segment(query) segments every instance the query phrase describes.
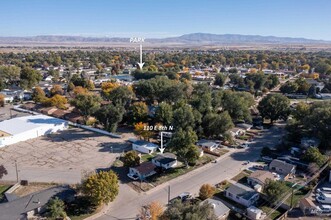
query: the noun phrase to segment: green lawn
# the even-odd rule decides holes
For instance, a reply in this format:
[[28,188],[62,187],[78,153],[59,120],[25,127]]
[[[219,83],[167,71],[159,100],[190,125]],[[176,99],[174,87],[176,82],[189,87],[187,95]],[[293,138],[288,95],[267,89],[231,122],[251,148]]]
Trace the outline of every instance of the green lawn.
[[[298,204],[300,199],[304,197],[309,191],[308,189],[302,188],[294,192],[293,199],[293,205],[294,207]],[[290,207],[291,203],[291,195],[285,202],[285,204],[289,205]]]
[[[270,219],[277,219],[277,217],[279,217],[282,213],[277,210],[276,210],[270,215]],[[273,209],[267,206],[262,206],[257,208],[259,208],[260,209],[264,212],[268,214],[268,213]]]
[[148,182],[154,185],[158,185],[168,181],[177,177],[183,175],[208,163],[215,159],[214,158],[210,156],[206,155],[204,155],[197,161],[196,165],[187,167],[183,166],[180,166],[176,168],[170,169],[161,174],[152,176],[148,179]]
[[239,173],[239,174],[232,178],[232,180],[240,183],[246,183],[247,177],[253,172],[246,170],[244,170]]
[[152,154],[142,154],[141,157],[141,161],[143,162],[147,161],[151,161],[153,157],[154,157],[158,154],[154,153]]
[[4,192],[10,188],[12,186],[8,185],[0,185],[0,202],[3,200],[4,196]]
[[8,185],[0,185],[0,194],[2,194],[8,189],[12,186]]
[[148,182],[153,184],[154,185],[158,185],[168,181],[182,175],[187,173],[193,170],[195,168],[193,167],[189,167],[187,168],[184,166],[180,167],[179,167],[172,169],[170,169],[161,174],[152,176],[148,179]]

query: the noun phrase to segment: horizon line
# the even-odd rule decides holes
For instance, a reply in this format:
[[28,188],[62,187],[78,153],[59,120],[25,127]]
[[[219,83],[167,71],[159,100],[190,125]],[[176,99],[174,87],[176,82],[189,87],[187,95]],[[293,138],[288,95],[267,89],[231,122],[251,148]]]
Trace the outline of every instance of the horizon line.
[[[120,38],[141,37],[146,37],[143,35],[149,35],[146,33],[136,33],[132,32],[134,33],[122,33],[116,37],[116,33],[108,34],[91,34],[85,33],[75,34],[71,33],[65,34],[48,34],[26,35],[0,35],[0,38],[23,38],[44,37],[50,36],[67,37],[72,37],[93,38]],[[219,35],[219,36],[226,35],[233,35],[248,36],[269,37],[283,38],[298,39],[312,40],[319,41],[331,41],[331,40],[310,38],[304,37],[295,37],[283,36],[271,35],[249,34],[235,34],[231,33],[222,34],[206,32],[193,32],[195,33],[177,34],[158,33],[159,34],[163,35],[164,34],[168,36],[161,36],[157,37],[155,36],[147,37],[145,38],[154,39],[162,39],[167,38],[180,37],[186,35],[198,34],[202,34]],[[128,35],[132,34],[130,35],[137,35],[135,36],[126,36]],[[152,34],[154,33],[149,33]]]

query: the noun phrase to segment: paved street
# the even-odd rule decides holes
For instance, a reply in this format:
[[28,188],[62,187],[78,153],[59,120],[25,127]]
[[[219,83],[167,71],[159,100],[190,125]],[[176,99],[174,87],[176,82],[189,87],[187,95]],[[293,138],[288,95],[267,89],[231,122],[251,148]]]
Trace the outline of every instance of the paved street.
[[172,180],[167,183],[160,185],[146,193],[138,193],[134,191],[128,186],[124,184],[120,184],[120,191],[119,195],[114,202],[109,205],[108,210],[103,213],[102,216],[95,218],[99,220],[124,219],[134,219],[136,216],[140,207],[149,203],[152,201],[158,201],[164,204],[167,203],[168,188],[169,184],[171,188],[171,198],[175,197],[181,193],[186,191],[190,192],[194,195],[197,195],[202,184],[206,183],[215,184],[227,179],[232,178],[248,166],[243,166],[243,162],[248,160],[253,161],[257,160],[260,154],[260,150],[265,146],[273,146],[279,143],[279,139],[284,133],[284,124],[278,124],[267,131],[259,138],[255,139],[255,141],[251,143],[249,148],[234,151],[219,159],[218,163],[211,163],[187,174]]

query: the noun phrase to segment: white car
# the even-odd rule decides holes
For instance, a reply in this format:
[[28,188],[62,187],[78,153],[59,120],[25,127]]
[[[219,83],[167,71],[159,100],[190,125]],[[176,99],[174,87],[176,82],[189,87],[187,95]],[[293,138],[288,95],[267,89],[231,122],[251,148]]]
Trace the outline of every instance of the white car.
[[138,180],[139,178],[140,177],[134,174],[128,173],[127,175],[130,179],[134,180]]

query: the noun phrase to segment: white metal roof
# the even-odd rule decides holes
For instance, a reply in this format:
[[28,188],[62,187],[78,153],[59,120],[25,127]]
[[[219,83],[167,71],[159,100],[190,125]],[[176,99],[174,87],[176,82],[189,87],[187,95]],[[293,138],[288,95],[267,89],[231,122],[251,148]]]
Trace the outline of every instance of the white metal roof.
[[60,119],[55,118],[44,115],[30,115],[32,116],[27,116],[14,118],[0,122],[0,130],[12,135],[19,134],[39,127],[43,127],[48,126],[46,127],[58,125],[65,123],[65,121]]

